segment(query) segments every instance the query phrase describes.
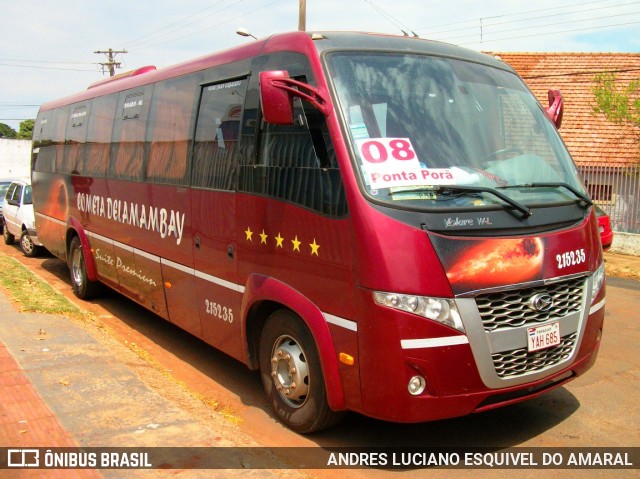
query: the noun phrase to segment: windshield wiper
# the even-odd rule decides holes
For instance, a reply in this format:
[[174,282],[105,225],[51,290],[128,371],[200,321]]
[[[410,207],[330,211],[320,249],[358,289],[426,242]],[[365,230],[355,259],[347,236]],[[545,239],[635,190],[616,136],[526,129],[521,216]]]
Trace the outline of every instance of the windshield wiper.
[[538,183],[533,183],[513,185],[501,186],[497,187],[502,189],[513,188],[542,188],[546,187],[559,188],[564,188],[571,192],[579,199],[584,202],[585,208],[591,206],[593,203],[588,197],[570,185],[566,183],[562,182],[540,182]]
[[489,187],[473,186],[441,185],[443,186],[434,187],[434,191],[441,193],[445,192],[458,193],[487,193],[492,194],[522,213],[522,221],[532,215],[531,211],[528,207],[500,192],[495,189]]

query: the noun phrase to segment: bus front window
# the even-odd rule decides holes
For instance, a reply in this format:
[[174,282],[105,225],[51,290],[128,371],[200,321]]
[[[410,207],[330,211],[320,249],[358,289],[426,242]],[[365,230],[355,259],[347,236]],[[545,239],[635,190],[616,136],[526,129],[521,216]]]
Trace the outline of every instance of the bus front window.
[[[576,169],[553,124],[547,118],[534,97],[515,74],[487,66],[453,59],[407,54],[339,52],[326,56],[334,88],[366,193],[377,201],[416,208],[467,208],[479,206],[505,205],[504,194],[518,204],[544,204],[575,201],[585,196]],[[466,195],[471,188],[478,189]]]

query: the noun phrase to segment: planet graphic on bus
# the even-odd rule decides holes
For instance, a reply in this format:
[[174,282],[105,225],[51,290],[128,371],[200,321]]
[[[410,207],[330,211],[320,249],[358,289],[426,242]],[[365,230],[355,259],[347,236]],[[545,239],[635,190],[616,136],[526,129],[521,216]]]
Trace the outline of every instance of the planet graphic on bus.
[[477,289],[531,281],[537,279],[540,275],[542,270],[544,246],[540,238],[486,240],[463,251],[454,262],[447,275],[452,285],[463,285],[469,288]]

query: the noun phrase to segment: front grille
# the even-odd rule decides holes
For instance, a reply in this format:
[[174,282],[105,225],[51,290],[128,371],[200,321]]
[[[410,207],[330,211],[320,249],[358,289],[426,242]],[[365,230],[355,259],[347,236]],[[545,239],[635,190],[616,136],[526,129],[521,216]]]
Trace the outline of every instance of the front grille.
[[[503,328],[527,326],[553,319],[557,319],[580,310],[585,280],[584,276],[572,279],[531,288],[519,289],[481,295],[475,298],[485,331],[492,331]],[[553,299],[553,307],[548,311],[541,312],[533,309],[529,303],[533,296],[542,293],[549,294]]]
[[577,333],[572,334],[564,337],[559,345],[539,351],[531,352],[524,348],[493,354],[492,358],[497,375],[502,378],[514,377],[525,373],[537,371],[557,364],[569,357],[573,351],[576,343]]

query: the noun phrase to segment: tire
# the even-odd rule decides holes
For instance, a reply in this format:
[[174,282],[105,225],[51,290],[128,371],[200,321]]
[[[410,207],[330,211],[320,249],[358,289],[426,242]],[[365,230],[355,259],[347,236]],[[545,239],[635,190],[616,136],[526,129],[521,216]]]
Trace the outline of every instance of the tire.
[[89,281],[87,273],[84,255],[79,238],[76,236],[71,241],[69,249],[69,265],[72,288],[75,295],[81,299],[89,299],[94,297],[100,292],[100,283],[96,281]]
[[34,243],[29,234],[27,230],[23,230],[21,234],[20,241],[20,246],[22,251],[25,256],[30,257],[36,257],[41,254],[42,248]]
[[337,423],[343,416],[343,412],[333,412],[328,405],[324,381],[318,352],[312,334],[300,318],[289,310],[280,310],[273,313],[268,319],[261,333],[259,348],[260,373],[264,388],[270,403],[278,419],[292,430],[302,434],[315,432],[329,427]]
[[4,242],[6,245],[10,245],[14,244],[15,240],[15,239],[14,235],[10,233],[6,225],[5,224],[3,234]]

